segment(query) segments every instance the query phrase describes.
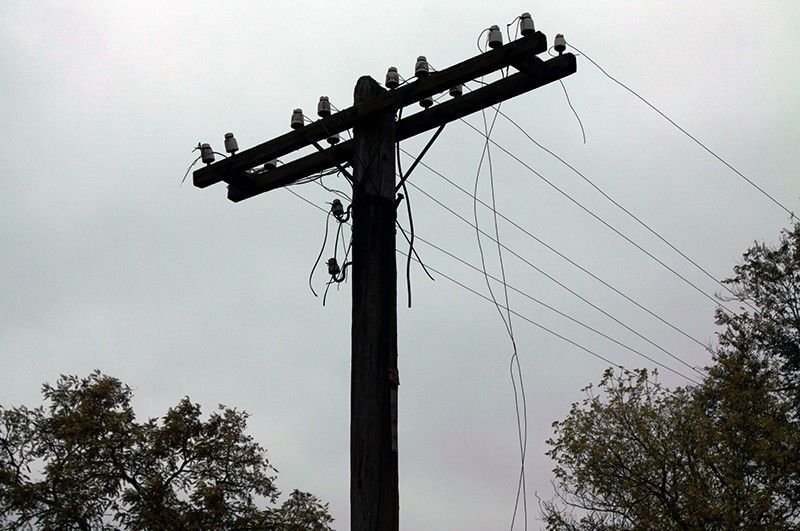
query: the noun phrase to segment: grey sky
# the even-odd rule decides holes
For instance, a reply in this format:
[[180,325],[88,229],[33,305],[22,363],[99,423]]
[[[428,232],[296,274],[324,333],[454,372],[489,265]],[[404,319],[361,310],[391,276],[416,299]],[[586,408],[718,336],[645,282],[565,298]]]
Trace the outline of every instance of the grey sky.
[[[235,205],[227,202],[223,185],[203,190],[178,185],[198,141],[210,142],[221,152],[223,133],[234,131],[243,149],[285,132],[295,106],[311,115],[320,94],[341,108],[351,105],[354,81],[366,73],[380,80],[391,64],[407,77],[420,53],[439,69],[474,55],[479,32],[528,11],[550,40],[557,32],[657,105],[790,208],[798,208],[800,40],[800,6],[795,2],[442,2],[3,2],[0,8],[0,160],[4,193],[0,201],[0,309],[0,404],[37,404],[40,384],[66,372],[84,375],[97,367],[133,386],[140,416],[158,415],[186,394],[209,410],[221,402],[251,411],[251,432],[268,448],[283,491],[301,487],[330,501],[337,528],[348,529],[349,285],[330,291],[326,308],[307,289],[308,274],[322,242],[325,216],[282,189]],[[482,530],[509,528],[519,459],[509,363],[511,348],[494,306],[438,277],[434,283],[414,268],[414,308],[399,308],[401,528]],[[727,276],[743,250],[755,239],[774,240],[788,216],[580,57],[577,74],[564,81],[588,134],[586,143],[557,83],[504,103],[502,110],[717,277]],[[491,151],[499,211],[702,341],[713,341],[713,304],[586,215],[501,151]],[[562,417],[587,383],[597,380],[606,364],[516,318],[514,324],[528,402],[528,500],[530,528],[538,528],[535,493],[548,497],[551,465],[543,454],[551,422]],[[700,348],[593,281],[509,225],[500,224],[503,243],[688,363],[703,366],[709,359]],[[499,117],[493,138],[571,195],[710,293],[719,288]],[[675,368],[673,360],[602,316],[511,256],[505,255],[509,283]],[[482,137],[461,123],[449,124],[424,161],[465,188],[473,189]],[[474,231],[412,189],[417,234],[479,265]],[[511,307],[622,365],[635,368],[651,364],[513,293]],[[469,219],[472,201],[421,167],[410,180]],[[485,293],[482,276],[421,244],[417,249],[428,264]],[[310,183],[294,190],[321,206],[332,197]],[[490,273],[499,275],[495,248],[484,241]],[[488,173],[479,180],[479,196],[489,201]],[[673,386],[686,381],[662,370],[662,380]],[[425,139],[402,143],[411,153],[420,150]],[[481,209],[480,224],[489,231],[492,218]],[[404,279],[397,290],[404,303]]]

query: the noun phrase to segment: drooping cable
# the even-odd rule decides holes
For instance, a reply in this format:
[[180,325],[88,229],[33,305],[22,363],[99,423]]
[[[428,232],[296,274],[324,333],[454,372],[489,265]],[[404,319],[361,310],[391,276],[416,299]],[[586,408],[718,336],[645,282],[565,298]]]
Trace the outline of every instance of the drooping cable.
[[565,95],[568,105],[572,111],[579,124],[582,134],[583,144],[586,144],[586,135],[584,126],[580,117],[572,103],[568,92],[563,80],[558,80],[561,86]]
[[[412,305],[411,280],[410,274],[411,260],[411,256],[414,249],[414,242],[415,236],[412,213],[409,194],[405,183],[407,178],[402,171],[400,152],[400,141],[396,141],[396,158],[397,170],[400,177],[400,181],[396,188],[396,192],[398,186],[402,187],[406,205],[409,225],[410,238],[408,240],[409,247],[406,260],[407,305],[410,309]],[[398,121],[402,119],[402,113],[403,109],[401,108],[398,115]]]
[[[510,151],[492,139],[487,140],[512,158],[575,205],[642,252],[673,274],[724,311],[732,315],[732,311],[720,301],[695,284],[670,266],[630,238],[597,214],[572,197],[543,175]],[[479,129],[462,119],[461,121],[480,134],[484,135]]]
[[[542,330],[550,334],[600,360],[616,368],[625,369],[623,365],[616,363],[586,347],[546,327],[514,310],[510,310],[512,314],[522,320],[537,327]],[[489,297],[436,269],[430,266],[430,270],[455,284],[463,289],[472,293],[490,303],[495,304]],[[327,212],[323,208],[299,194],[288,188],[287,189],[294,195],[312,207],[322,211]],[[397,253],[404,257],[405,252],[400,249],[396,249]]]
[[[687,368],[693,371],[704,378],[705,374],[679,357],[664,348],[628,325],[621,321],[605,310],[590,301],[557,279],[528,260],[512,249],[502,244],[501,244],[506,251],[519,260],[544,276],[554,283],[586,304],[632,333],[650,344]],[[465,218],[437,199],[417,186],[415,186],[421,193],[452,214],[462,221],[474,228],[473,224]],[[426,244],[435,248],[441,252],[449,255],[448,252],[435,245],[430,242],[418,237],[419,240]],[[495,241],[492,236],[481,230],[481,233],[490,240]],[[514,291],[520,292],[511,286],[508,287]],[[456,256],[451,257],[460,261]],[[533,298],[524,294],[522,294],[528,298]]]
[[[607,358],[584,346],[525,316],[512,309],[511,312],[514,316],[527,322],[569,344],[606,363],[616,368],[625,369],[625,367],[612,361]],[[441,271],[431,267],[430,270],[460,287],[474,294],[488,302],[494,304],[494,301],[490,297],[464,284],[447,275]],[[397,250],[398,254],[402,254],[402,250]],[[501,306],[501,309],[508,309]]]
[[595,61],[584,52],[579,49],[571,43],[567,43],[570,47],[574,49],[584,57],[604,74],[609,79],[623,88],[644,103],[682,133],[749,184],[783,210],[790,215],[790,219],[797,220],[797,216],[791,210],[727,161],[693,135],[648,100],[627,85],[616,78],[609,73]]
[[[505,296],[505,306],[508,316],[504,316],[491,285],[486,268],[486,264],[479,225],[476,199],[473,203],[473,213],[475,222],[476,236],[484,278],[490,297],[494,302],[503,323],[509,336],[513,350],[510,360],[510,372],[514,394],[515,407],[520,455],[520,470],[514,508],[510,527],[513,531],[519,506],[520,496],[522,498],[524,525],[527,531],[527,503],[525,473],[525,456],[527,441],[527,407],[517,349],[511,321],[511,314],[501,248],[499,242],[499,231],[496,215],[494,218],[497,242]],[[489,141],[498,116],[496,111],[490,127],[486,120],[485,111],[481,110],[482,114],[486,139],[484,143],[476,174],[474,188],[474,196],[477,197],[479,180],[484,159],[488,156],[490,179],[493,205],[495,201],[493,174]],[[523,414],[521,420],[520,413],[520,404],[514,372],[515,365],[520,381]]]
[[[549,310],[558,315],[565,318],[599,336],[670,372],[696,384],[701,382],[687,375],[616,339],[603,332],[535,297],[524,291],[509,284],[507,288]],[[417,235],[418,240],[435,249],[456,261],[480,273],[483,273],[481,269],[442,247]],[[685,365],[690,369],[696,371],[702,378],[704,375],[682,360],[670,354],[675,360]],[[498,283],[503,283],[502,279],[489,274],[489,278]]]
[[[498,211],[498,216],[544,247],[584,273],[646,313],[711,353],[714,353],[706,344],[645,306],[600,277],[529,231],[518,223]],[[472,199],[473,194],[440,172],[425,163],[420,163],[423,167]],[[414,184],[409,183],[415,188],[455,216],[471,226],[470,222]],[[478,202],[485,208],[492,209],[489,205],[477,197]],[[508,251],[514,253],[509,249],[505,249]]]
[[[314,289],[312,283],[312,278],[315,271],[324,252],[325,246],[326,245],[329,231],[329,222],[332,213],[328,212],[325,217],[326,221],[323,242],[316,260],[310,272],[308,280],[309,287],[315,297],[318,297],[318,295]],[[294,193],[296,193],[291,190],[288,190]]]
[[416,261],[420,264],[423,270],[428,277],[433,281],[435,281],[435,279],[428,270],[426,265],[421,258],[417,252],[415,247],[411,247],[411,239],[409,238],[408,234],[401,224],[396,219],[396,226],[400,231],[412,251]]
[[[694,260],[645,222],[639,217],[617,201],[573,165],[556,153],[535,139],[522,127],[513,119],[501,111],[497,111],[513,125],[535,145],[553,157],[570,170],[586,182],[606,199],[630,217],[649,232],[655,236],[706,276],[731,294],[735,296],[732,290],[725,284],[720,281],[705,268]],[[749,305],[747,301],[742,302]],[[755,308],[751,306],[751,309],[755,310]]]

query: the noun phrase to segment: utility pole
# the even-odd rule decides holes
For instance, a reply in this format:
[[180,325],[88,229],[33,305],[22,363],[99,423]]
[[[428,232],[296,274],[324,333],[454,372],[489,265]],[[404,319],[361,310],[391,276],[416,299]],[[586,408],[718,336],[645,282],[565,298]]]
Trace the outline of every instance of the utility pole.
[[[536,56],[548,49],[546,36],[535,30],[528,14],[529,25],[521,25],[523,37],[503,46],[498,28],[490,29],[489,44],[493,49],[438,72],[417,72],[416,80],[387,91],[367,75],[357,80],[353,106],[193,172],[194,185],[201,188],[223,181],[228,184],[228,199],[238,202],[338,166],[353,182],[352,224],[351,445],[351,530],[356,531],[398,531],[399,523],[397,416],[397,394],[398,390],[395,231],[396,216],[395,143],[433,129],[439,129],[422,152],[417,162],[447,123],[565,77],[576,71],[576,58],[556,39],[555,47],[559,55],[544,61]],[[397,121],[398,110],[509,66],[519,71],[464,95],[460,90],[450,91],[454,98],[441,104],[424,103],[425,110]],[[269,162],[310,145],[318,151],[277,167]],[[353,139],[324,148],[318,142],[352,128]],[[415,167],[415,163],[401,179],[405,179]],[[350,164],[352,175],[343,168]]]
[[[353,269],[352,273],[351,386],[351,418],[350,437],[351,485],[351,530],[378,530],[397,531],[399,516],[397,433],[397,389],[398,385],[395,232],[396,211],[395,202],[395,113],[383,113],[354,127],[352,229]],[[370,77],[361,77],[356,85],[354,98],[356,105],[363,104],[386,91]]]

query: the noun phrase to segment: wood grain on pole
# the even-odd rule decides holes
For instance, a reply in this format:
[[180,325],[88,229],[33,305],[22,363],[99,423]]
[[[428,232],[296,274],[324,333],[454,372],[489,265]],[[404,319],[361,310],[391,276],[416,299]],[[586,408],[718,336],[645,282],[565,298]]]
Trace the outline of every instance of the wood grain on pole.
[[[352,213],[352,280],[351,453],[351,531],[398,531],[399,518],[398,459],[396,440],[397,398],[397,334],[395,236],[396,211],[394,198],[395,188],[395,110],[361,121],[354,129],[352,166],[354,179]],[[356,107],[379,97],[386,92],[374,79],[365,76],[359,79],[354,94]]]

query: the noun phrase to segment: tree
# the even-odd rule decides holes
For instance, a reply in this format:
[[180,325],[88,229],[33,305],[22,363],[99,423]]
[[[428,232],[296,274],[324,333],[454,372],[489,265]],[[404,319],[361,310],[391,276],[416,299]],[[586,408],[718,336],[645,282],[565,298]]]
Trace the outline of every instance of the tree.
[[542,504],[542,515],[549,529],[800,529],[800,423],[797,412],[800,269],[800,225],[782,233],[779,245],[773,248],[758,243],[748,250],[729,283],[743,307],[737,314],[716,313],[716,322],[723,327],[708,375],[699,385],[666,389],[656,381],[657,375],[645,371],[605,372],[597,389],[586,387],[587,398],[573,405],[565,420],[555,422],[548,455],[554,460],[556,497]]
[[261,508],[265,503],[276,504],[279,494],[275,484],[275,470],[268,462],[263,448],[246,433],[247,413],[221,406],[203,421],[200,406],[184,398],[161,418],[137,424],[131,404],[132,390],[118,380],[96,371],[86,378],[62,376],[54,386],[45,383],[42,390],[48,407],[0,407],[0,529],[42,528],[47,529],[115,529],[146,530],[247,529],[328,531],[332,522],[327,506],[312,495],[295,490],[280,507]]
[[733,315],[718,309],[716,315],[717,324],[726,328],[718,335],[723,357],[730,351],[749,350],[751,356],[757,357],[776,372],[782,384],[778,390],[782,397],[792,402],[796,418],[800,419],[800,224],[795,224],[792,229],[782,231],[778,244],[773,247],[757,242],[744,254],[742,263],[734,267],[734,276],[724,281],[730,286],[736,299],[748,307]]

